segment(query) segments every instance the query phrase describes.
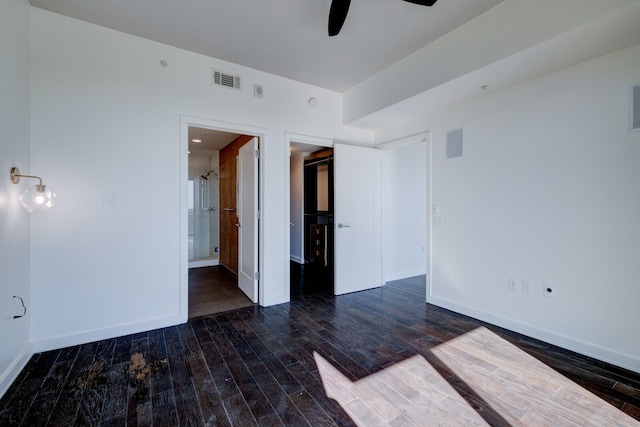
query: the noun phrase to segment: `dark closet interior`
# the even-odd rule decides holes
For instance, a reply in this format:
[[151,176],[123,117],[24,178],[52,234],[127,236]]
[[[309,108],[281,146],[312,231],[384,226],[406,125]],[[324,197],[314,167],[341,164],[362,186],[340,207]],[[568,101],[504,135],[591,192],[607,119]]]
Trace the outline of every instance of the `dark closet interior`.
[[304,220],[305,245],[304,249],[305,263],[305,276],[313,275],[318,288],[328,291],[333,293],[334,249],[334,202],[333,153],[333,149],[326,149],[311,154],[304,159]]

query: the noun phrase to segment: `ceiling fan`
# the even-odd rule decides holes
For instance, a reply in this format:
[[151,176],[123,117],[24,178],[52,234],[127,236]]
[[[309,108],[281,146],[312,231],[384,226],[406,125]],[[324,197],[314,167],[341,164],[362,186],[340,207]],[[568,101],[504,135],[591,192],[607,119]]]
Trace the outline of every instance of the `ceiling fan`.
[[[345,21],[349,8],[351,0],[333,0],[331,4],[329,18],[328,28],[329,36],[334,36],[339,33]],[[403,0],[408,2],[429,7],[436,3],[437,0]]]

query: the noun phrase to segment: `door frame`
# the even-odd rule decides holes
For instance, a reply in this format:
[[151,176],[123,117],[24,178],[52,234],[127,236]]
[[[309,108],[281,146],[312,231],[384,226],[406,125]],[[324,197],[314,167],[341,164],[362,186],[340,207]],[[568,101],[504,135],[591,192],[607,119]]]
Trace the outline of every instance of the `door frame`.
[[[179,172],[180,221],[179,234],[180,247],[179,254],[180,275],[179,280],[179,317],[186,322],[188,318],[188,205],[187,201],[188,185],[188,127],[197,127],[226,132],[258,137],[259,163],[263,157],[264,151],[263,147],[267,140],[266,136],[268,129],[254,126],[220,121],[185,115],[180,115],[180,129],[179,152],[180,161]],[[264,285],[262,280],[264,276],[263,259],[260,254],[264,253],[264,229],[261,225],[263,221],[259,221],[258,240],[258,266],[261,277],[258,286],[258,304],[263,305],[264,299]],[[260,212],[264,212],[264,185],[265,179],[264,174],[265,168],[259,164],[258,180],[259,184],[258,199],[258,208]]]
[[[333,148],[335,142],[331,139],[287,132],[285,134],[285,142],[284,147],[286,151],[283,153],[286,157],[286,172],[285,176],[286,202],[286,230],[285,248],[287,260],[290,260],[291,248],[291,233],[290,226],[291,220],[290,216],[291,200],[291,186],[290,177],[291,175],[290,160],[291,153],[290,148],[291,144],[297,143],[302,144],[328,148]],[[287,300],[290,300],[290,284],[291,280],[289,267],[287,268],[285,275],[287,285]]]
[[[432,142],[432,135],[431,131],[426,130],[421,132],[407,136],[377,144],[376,147],[382,150],[391,150],[405,146],[424,142],[427,145],[426,150],[428,158],[426,174],[427,186],[426,209],[427,215],[426,219],[427,223],[425,241],[428,248],[428,253],[426,259],[426,303],[432,302],[432,276],[433,254],[434,250],[433,243],[433,231],[434,226],[432,206],[433,206],[433,186],[432,165],[433,161]],[[385,277],[384,272],[385,265],[383,260],[383,278]],[[384,178],[384,170],[383,172],[383,180]],[[384,239],[382,244],[385,244]]]

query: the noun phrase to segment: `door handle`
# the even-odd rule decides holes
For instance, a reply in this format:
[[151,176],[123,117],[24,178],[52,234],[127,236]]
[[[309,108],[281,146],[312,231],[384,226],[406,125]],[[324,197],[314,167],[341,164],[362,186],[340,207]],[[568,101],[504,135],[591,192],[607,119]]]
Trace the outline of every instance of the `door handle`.
[[240,227],[242,225],[239,223],[233,224],[237,227]]
[[235,208],[223,208],[224,211],[233,212],[237,211],[236,210]]
[[344,223],[339,223],[338,226],[339,229],[345,228],[349,228],[351,227],[350,224],[346,223],[342,224]]

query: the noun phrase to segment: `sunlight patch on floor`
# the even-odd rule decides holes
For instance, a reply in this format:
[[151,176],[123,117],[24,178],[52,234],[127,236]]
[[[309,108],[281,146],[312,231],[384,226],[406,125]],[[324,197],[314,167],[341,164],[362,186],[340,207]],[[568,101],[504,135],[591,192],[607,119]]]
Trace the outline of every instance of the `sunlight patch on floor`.
[[321,355],[313,353],[327,396],[337,401],[354,422],[361,426],[410,425],[421,426],[457,426],[505,424],[531,426],[605,426],[609,425],[640,426],[640,423],[557,372],[527,353],[485,328],[478,328],[437,346],[429,347],[424,343],[416,343],[425,356],[418,354],[386,368],[374,374],[353,382]]

